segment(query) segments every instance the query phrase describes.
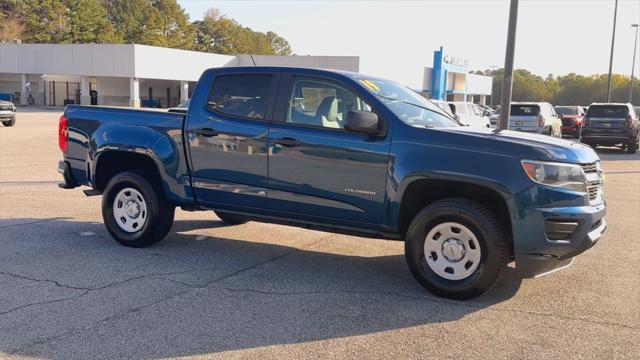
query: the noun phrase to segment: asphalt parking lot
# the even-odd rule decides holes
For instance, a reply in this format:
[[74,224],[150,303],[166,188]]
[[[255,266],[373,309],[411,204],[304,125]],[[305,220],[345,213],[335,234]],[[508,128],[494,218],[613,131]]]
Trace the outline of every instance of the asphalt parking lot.
[[57,162],[61,158],[56,138],[58,111],[20,109],[14,128],[0,128],[0,358],[19,357],[56,358],[163,358],[167,357],[302,358],[637,358],[640,353],[640,153],[632,155],[612,149],[599,149],[606,175],[605,195],[608,202],[608,231],[598,245],[578,258],[571,268],[540,279],[516,281],[511,270],[503,282],[480,298],[464,302],[440,299],[424,291],[411,277],[403,256],[403,243],[361,238],[253,222],[237,226],[225,226],[210,212],[176,212],[176,223],[167,239],[147,249],[124,248],[112,240],[102,224],[99,197],[85,197],[80,189],[64,190],[58,188]]

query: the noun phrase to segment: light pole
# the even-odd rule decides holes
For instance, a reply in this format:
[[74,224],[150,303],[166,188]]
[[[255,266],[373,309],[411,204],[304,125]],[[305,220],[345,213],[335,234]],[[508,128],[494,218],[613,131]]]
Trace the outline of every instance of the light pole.
[[615,35],[617,15],[618,0],[615,0],[614,14],[613,29],[611,45],[610,58],[608,77],[607,94],[607,102],[610,102],[611,89],[612,77],[612,65],[614,49]]
[[638,39],[638,34],[639,24],[632,24],[631,27],[635,27],[635,37],[634,44],[633,57],[631,74],[630,79],[629,92],[628,103],[632,103],[633,80],[634,76],[635,64],[636,55],[636,51]]
[[514,54],[515,46],[515,40],[517,19],[518,7],[518,0],[511,0],[510,5],[507,42],[503,80],[501,96],[501,106],[500,115],[498,123],[498,130],[505,130],[508,126],[508,121],[510,114],[510,106],[512,90]]

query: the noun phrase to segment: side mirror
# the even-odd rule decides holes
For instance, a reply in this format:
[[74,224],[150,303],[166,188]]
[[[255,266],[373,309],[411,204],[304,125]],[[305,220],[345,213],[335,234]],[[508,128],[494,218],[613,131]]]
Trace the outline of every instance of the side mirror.
[[379,124],[379,118],[375,113],[367,111],[358,111],[352,110],[347,113],[346,119],[344,121],[344,128],[347,130],[372,135],[376,135],[380,133]]

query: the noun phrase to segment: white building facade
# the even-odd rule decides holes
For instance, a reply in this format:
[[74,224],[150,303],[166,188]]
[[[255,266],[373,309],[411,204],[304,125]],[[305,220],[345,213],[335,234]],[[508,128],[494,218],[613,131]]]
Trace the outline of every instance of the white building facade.
[[205,69],[217,67],[263,65],[309,67],[359,72],[359,58],[351,56],[296,56],[254,55],[253,59],[248,55],[233,56],[132,44],[0,44],[0,94],[17,96],[25,106],[31,98],[35,105],[60,106],[68,104],[123,106],[171,107],[188,98],[201,74]]

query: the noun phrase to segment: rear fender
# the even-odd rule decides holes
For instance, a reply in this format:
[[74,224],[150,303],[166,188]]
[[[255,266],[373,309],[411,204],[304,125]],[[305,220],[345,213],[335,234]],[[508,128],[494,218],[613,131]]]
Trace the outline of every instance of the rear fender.
[[181,132],[175,130],[175,134],[171,134],[172,130],[165,132],[156,130],[152,127],[118,123],[101,125],[92,135],[89,144],[89,152],[91,171],[91,183],[95,185],[95,175],[100,163],[100,156],[105,153],[115,151],[139,154],[150,158],[156,166],[161,177],[160,181],[167,197],[172,202],[178,204],[193,204],[193,197],[186,160],[182,146]]

